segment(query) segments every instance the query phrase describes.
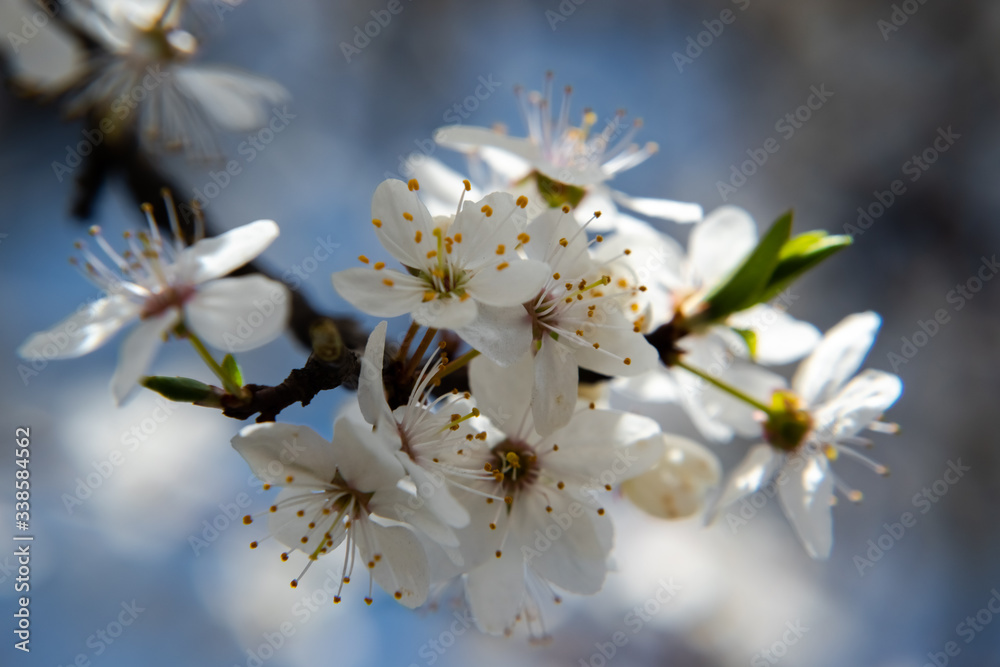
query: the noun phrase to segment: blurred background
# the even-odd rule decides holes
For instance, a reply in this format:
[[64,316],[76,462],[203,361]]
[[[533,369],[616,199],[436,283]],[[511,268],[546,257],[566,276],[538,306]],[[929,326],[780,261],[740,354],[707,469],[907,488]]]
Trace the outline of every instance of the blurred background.
[[[320,563],[295,591],[287,583],[299,570],[279,561],[277,544],[247,549],[263,528],[231,520],[270,503],[228,441],[241,425],[205,409],[159,403],[147,391],[116,411],[106,388],[118,354],[114,342],[83,359],[51,363],[24,374],[14,350],[30,333],[47,328],[98,293],[65,262],[90,222],[99,223],[113,236],[142,222],[134,202],[117,180],[106,185],[88,223],[71,218],[72,178],[57,179],[52,168],[82,136],[80,122],[64,122],[58,107],[0,91],[0,271],[2,424],[8,446],[0,462],[0,516],[13,518],[13,429],[32,427],[32,652],[14,651],[10,613],[15,609],[13,546],[0,548],[0,601],[5,619],[0,662],[5,665],[479,665],[864,666],[1000,665],[1000,622],[988,608],[1000,599],[1000,540],[997,535],[1000,280],[989,282],[1000,247],[1000,5],[986,0],[735,2],[567,0],[480,2],[401,0],[401,11],[356,53],[344,48],[387,2],[248,1],[238,6],[205,3],[201,61],[230,64],[273,78],[290,90],[289,124],[249,161],[238,134],[220,136],[220,145],[242,168],[205,208],[220,230],[261,218],[278,220],[283,234],[262,258],[278,277],[299,269],[300,288],[324,311],[345,312],[328,278],[375,244],[368,222],[371,193],[384,177],[402,177],[400,159],[421,148],[459,169],[464,162],[429,142],[434,129],[455,120],[523,133],[512,88],[538,89],[547,70],[574,89],[574,120],[589,106],[605,118],[621,107],[645,120],[640,139],[658,142],[659,154],[613,183],[630,194],[745,207],[763,227],[791,206],[798,228],[855,233],[855,245],[796,284],[792,314],[825,330],[853,311],[876,310],[885,322],[867,365],[900,374],[906,391],[887,417],[903,426],[898,436],[878,436],[873,456],[893,471],[887,480],[843,459],[836,469],[866,496],[861,505],[835,507],[835,546],[829,562],[811,562],[773,501],[745,513],[744,521],[661,523],[620,502],[614,508],[617,570],[596,598],[571,597],[545,613],[552,640],[543,647],[468,631],[458,590],[442,590],[434,607],[411,613],[378,591],[371,609],[354,590],[335,608],[323,586],[340,566]],[[241,357],[247,381],[274,385],[307,357],[297,343],[284,339]],[[334,411],[347,394],[337,390],[281,415],[330,436]],[[220,167],[169,157],[161,165],[194,196]],[[153,370],[208,379],[190,350],[167,345]],[[18,32],[35,7],[5,0],[0,33]],[[741,183],[732,174],[773,136],[780,148]],[[696,436],[683,413],[644,405],[669,430]],[[740,460],[750,442],[715,448],[728,468]],[[816,89],[829,92],[822,104],[788,122]],[[943,308],[948,319],[930,335],[913,337]],[[688,228],[664,223],[659,227],[684,241]],[[313,253],[326,242],[340,244],[324,261]],[[959,465],[969,468],[955,483],[940,480]],[[916,518],[902,533],[894,525],[906,511]],[[896,180],[903,190],[885,204]],[[873,217],[859,227],[859,208]]]

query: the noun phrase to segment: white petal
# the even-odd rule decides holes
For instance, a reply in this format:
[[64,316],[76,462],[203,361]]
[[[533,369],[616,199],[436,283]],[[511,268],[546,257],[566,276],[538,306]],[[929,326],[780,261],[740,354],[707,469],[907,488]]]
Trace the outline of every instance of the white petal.
[[466,575],[465,588],[467,602],[480,630],[495,635],[501,634],[513,625],[515,618],[523,607],[525,594],[525,565],[519,548],[510,548],[516,545],[510,544],[500,558],[491,558]]
[[464,299],[452,296],[438,298],[425,302],[421,301],[413,310],[412,315],[415,322],[420,325],[439,329],[460,329],[469,325],[477,318],[478,308],[476,301],[470,296]]
[[415,462],[406,453],[400,453],[400,460],[416,488],[418,497],[426,504],[426,508],[438,519],[447,526],[461,528],[469,524],[470,517],[468,511],[453,497],[449,490],[448,484],[438,472],[433,475]]
[[843,383],[857,371],[873,343],[882,319],[875,313],[871,311],[848,316],[828,331],[807,359],[801,363],[792,381],[792,386],[796,393],[805,400],[808,405],[816,405],[826,400],[839,390]]
[[437,143],[449,149],[465,152],[473,151],[481,147],[493,147],[517,156],[528,162],[535,162],[540,160],[540,154],[537,146],[527,139],[512,137],[487,128],[459,125],[453,125],[440,128],[434,132],[434,138]]
[[525,230],[527,223],[525,210],[517,206],[512,195],[505,192],[496,192],[487,195],[479,201],[466,201],[448,230],[449,237],[456,238],[461,235],[461,242],[456,240],[452,248],[452,261],[471,271],[475,271],[489,264],[494,265],[501,261],[511,262],[518,258],[515,249],[519,242],[518,235]]
[[[378,271],[367,268],[355,267],[332,274],[333,285],[340,296],[353,306],[366,313],[378,317],[394,317],[412,312],[422,303],[427,286],[424,282],[413,276],[389,269]],[[385,280],[391,281],[391,285],[386,285]]]
[[502,366],[508,366],[524,355],[530,349],[532,337],[532,326],[530,317],[521,305],[501,308],[479,304],[476,319],[466,326],[456,329],[456,333],[467,343],[487,358]]
[[19,347],[17,354],[25,359],[31,360],[75,358],[86,354],[98,348],[114,335],[131,320],[139,316],[140,306],[122,296],[118,295],[104,298],[88,304],[47,331],[35,333]]
[[765,444],[758,444],[753,446],[738,466],[730,473],[725,488],[715,505],[714,515],[716,515],[738,500],[759,490],[772,478],[782,461],[782,455],[769,445]]
[[164,334],[173,328],[180,319],[180,312],[171,308],[156,316],[145,320],[130,332],[120,348],[118,365],[111,382],[111,391],[116,403],[121,404],[129,393],[135,388],[139,379],[146,374],[156,352],[163,341]]
[[481,412],[509,437],[526,434],[520,430],[531,407],[531,401],[533,381],[533,362],[531,354],[526,351],[514,365],[504,368],[486,358],[481,357],[471,360],[469,367],[469,383],[474,399]]
[[[428,201],[428,207],[430,212],[435,215],[453,215],[457,212],[458,206],[464,187],[463,182],[465,176],[447,166],[438,160],[423,153],[411,153],[407,160],[407,164],[413,168],[413,176],[418,179],[421,197]],[[478,201],[483,195],[474,185],[471,191],[466,192],[466,197],[473,201]],[[435,202],[435,206],[431,206],[431,202]]]
[[369,531],[359,530],[355,532],[357,539],[357,546],[364,563],[375,562],[375,566],[369,570],[374,580],[390,595],[400,594],[398,602],[411,609],[420,606],[427,598],[429,586],[429,571],[426,553],[418,538],[412,529],[402,524],[384,526],[372,520]]
[[183,251],[177,261],[184,278],[194,284],[202,283],[228,274],[246,264],[262,253],[279,235],[278,225],[272,220],[259,220],[230,230],[218,236],[202,239]]
[[536,431],[541,435],[545,436],[568,423],[575,409],[578,387],[578,368],[574,354],[566,346],[555,341],[549,335],[543,335],[540,349],[534,358],[534,387],[532,395],[532,408]]
[[[613,310],[608,312],[606,322],[598,326],[592,334],[588,335],[587,340],[591,345],[582,346],[576,350],[576,361],[581,367],[610,376],[625,376],[638,375],[659,363],[659,352],[643,335],[632,330],[620,312]],[[599,348],[594,348],[593,343],[599,344]]]
[[715,454],[702,445],[692,440],[675,435],[661,434],[652,438],[662,439],[665,454],[653,469],[622,484],[622,492],[636,506],[654,516],[667,519],[685,519],[699,514],[705,509],[708,498],[719,484],[722,471],[721,464]]
[[652,217],[669,220],[679,223],[691,223],[700,221],[703,216],[703,210],[699,204],[680,202],[665,199],[632,197],[618,191],[612,191],[612,195],[617,203],[635,212]]
[[730,206],[724,206],[715,210],[693,228],[689,242],[689,257],[700,280],[703,287],[710,288],[731,273],[746,257],[753,249],[757,242],[757,230],[756,225],[748,213],[742,209]]
[[232,131],[250,131],[264,126],[272,112],[271,106],[288,100],[290,96],[287,90],[275,81],[235,69],[216,66],[188,65],[171,70],[177,87],[186,96],[198,102],[214,123],[224,129]]
[[812,351],[821,338],[821,332],[812,324],[795,319],[782,310],[766,304],[758,304],[751,308],[730,316],[726,323],[733,328],[753,331],[756,337],[756,352],[754,360],[764,365],[780,365],[796,361]]
[[258,274],[228,278],[221,278],[202,285],[184,307],[185,321],[192,331],[213,347],[231,352],[250,350],[266,344],[280,336],[287,326],[290,313],[291,295],[283,284]]
[[[588,249],[588,240],[586,234],[581,232],[579,224],[573,216],[558,209],[544,211],[528,225],[527,231],[531,239],[523,248],[529,258],[547,263],[554,272],[558,272],[565,280],[575,280],[593,271],[595,267]],[[566,239],[567,245],[561,246],[560,239]]]
[[232,446],[245,459],[256,476],[264,482],[274,485],[323,489],[337,476],[337,462],[333,445],[309,427],[287,423],[265,422],[244,427],[231,441]]
[[[273,501],[277,509],[269,514],[267,524],[269,533],[275,537],[279,542],[293,550],[298,550],[311,555],[328,539],[334,543],[328,546],[328,551],[337,547],[346,535],[346,529],[335,512],[325,516],[322,512],[324,501],[329,497],[324,493],[315,492],[308,488],[284,488]],[[298,511],[303,511],[303,516],[298,516]],[[311,529],[309,523],[316,523]],[[325,537],[326,533],[330,534],[329,538]],[[301,541],[304,536],[306,541]]]
[[371,432],[370,428],[364,425],[359,425],[343,417],[335,421],[332,448],[337,467],[343,477],[355,490],[363,492],[375,492],[384,488],[394,488],[405,472],[400,463],[381,441],[380,436]]
[[480,303],[497,307],[517,306],[538,296],[546,282],[551,271],[547,264],[532,260],[512,259],[505,268],[499,269],[500,265],[484,267],[473,276],[466,288],[469,294]]
[[831,552],[833,540],[831,502],[833,497],[834,481],[824,458],[819,455],[808,457],[803,468],[801,458],[789,460],[782,472],[790,476],[788,480],[779,481],[779,499],[785,513],[810,556],[815,559],[827,559]]
[[[372,218],[380,223],[375,225],[376,234],[382,244],[397,260],[410,267],[421,267],[428,261],[415,240],[416,231],[420,232],[429,241],[434,223],[424,204],[419,199],[416,191],[410,191],[407,184],[395,179],[389,179],[381,183],[377,188],[372,199]],[[413,220],[407,220],[404,214],[411,216]]]
[[382,372],[387,322],[382,320],[373,330],[369,337],[361,363],[361,370],[357,395],[361,412],[368,424],[374,425],[378,423],[379,417],[391,412],[385,397],[385,390]]
[[886,410],[894,404],[902,392],[902,383],[897,376],[873,369],[866,369],[849,382],[834,398],[816,410],[816,419],[821,439],[846,437],[855,435],[881,416]]
[[[518,498],[512,512],[522,514],[523,518],[519,524],[521,534],[532,539],[526,539],[525,564],[532,568],[544,579],[570,592],[587,595],[596,593],[602,588],[608,569],[607,563],[610,545],[602,539],[602,534],[609,531],[610,525],[597,529],[595,523],[611,524],[609,517],[598,515],[595,508],[581,503],[566,494],[553,492]],[[552,508],[551,513],[546,510],[547,506]]]
[[545,466],[554,476],[586,480],[612,478],[611,485],[644,473],[656,463],[664,453],[662,443],[652,437],[660,432],[659,425],[650,418],[625,412],[606,410],[584,410],[574,414],[569,423],[543,439],[538,448],[545,451],[553,444],[559,445],[559,449],[546,455]]
[[625,377],[614,380],[611,386],[617,391],[630,398],[642,401],[659,402],[679,402],[679,388],[671,372],[658,364],[646,372],[633,377]]

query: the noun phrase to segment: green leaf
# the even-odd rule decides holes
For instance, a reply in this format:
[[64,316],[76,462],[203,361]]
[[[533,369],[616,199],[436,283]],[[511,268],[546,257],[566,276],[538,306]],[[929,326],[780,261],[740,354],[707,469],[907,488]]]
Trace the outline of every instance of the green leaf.
[[193,379],[181,377],[149,376],[140,380],[141,385],[158,393],[170,400],[175,402],[196,403],[208,399],[216,394],[215,388]]
[[235,359],[231,354],[227,354],[224,358],[221,366],[224,372],[231,381],[238,387],[242,387],[243,385],[242,373]]
[[757,336],[755,332],[749,329],[743,329],[733,328],[732,330],[742,338],[747,345],[751,361],[755,360],[757,352]]
[[708,321],[719,321],[731,314],[747,308],[760,301],[759,296],[766,286],[779,261],[779,255],[783,247],[789,239],[792,223],[792,212],[790,211],[778,218],[746,259],[728,278],[713,289],[704,299],[708,307],[703,317],[707,317]]
[[759,299],[762,302],[772,299],[805,273],[829,257],[850,245],[853,237],[846,235],[828,235],[823,231],[812,231],[797,236],[784,245],[779,256],[779,261]]

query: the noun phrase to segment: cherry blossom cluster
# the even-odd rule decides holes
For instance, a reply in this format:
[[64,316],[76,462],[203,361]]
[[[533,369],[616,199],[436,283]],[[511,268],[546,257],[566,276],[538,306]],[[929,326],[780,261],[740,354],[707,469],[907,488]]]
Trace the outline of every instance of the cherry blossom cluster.
[[[371,250],[332,276],[333,289],[358,311],[377,318],[406,318],[400,345],[387,343],[388,320],[377,324],[363,347],[347,345],[330,319],[317,335],[308,364],[277,388],[245,383],[234,354],[270,343],[289,326],[292,298],[282,284],[257,273],[229,276],[262,253],[278,234],[277,223],[262,219],[213,237],[183,232],[167,193],[170,237],[166,239],[147,204],[148,231],[126,234],[121,252],[95,226],[73,262],[104,294],[51,329],[31,335],[18,351],[24,359],[70,358],[92,352],[131,323],[110,388],[117,403],[139,386],[231,416],[261,415],[231,440],[266,488],[282,488],[268,508],[244,519],[281,544],[280,559],[299,567],[293,588],[319,558],[341,558],[340,602],[355,578],[372,604],[375,584],[407,608],[420,607],[451,582],[459,585],[480,630],[508,635],[521,623],[533,637],[546,635],[543,609],[566,593],[595,594],[609,577],[615,534],[608,509],[620,495],[657,519],[716,518],[731,504],[773,482],[794,531],[812,558],[828,558],[832,548],[832,506],[837,498],[862,499],[832,468],[842,455],[885,475],[886,468],[859,451],[871,445],[864,432],[895,432],[882,418],[903,389],[896,375],[861,367],[881,324],[874,312],[851,314],[825,333],[787,313],[793,280],[850,244],[850,238],[813,231],[792,235],[792,214],[781,215],[763,234],[746,211],[729,205],[705,214],[697,204],[626,195],[608,185],[617,174],[643,164],[657,149],[633,141],[642,124],[620,113],[604,123],[589,109],[574,125],[568,87],[556,109],[550,76],[542,92],[516,91],[528,135],[516,138],[492,129],[452,125],[437,132],[435,141],[468,157],[468,177],[428,157],[410,181],[386,180],[373,189],[370,225],[358,223],[358,234],[373,234]],[[182,145],[196,156],[210,151],[208,126],[240,129],[260,124],[262,104],[284,99],[282,87],[244,74],[187,64],[197,41],[179,26],[180,3],[167,3],[151,14],[99,12],[89,3],[71,2],[70,18],[105,48],[70,96],[69,109],[101,116],[151,68],[169,68],[166,85],[139,109],[134,125],[145,141]],[[356,398],[338,412],[330,440],[308,427],[275,420],[282,407],[337,385],[357,388]],[[721,445],[738,436],[759,441],[727,476],[711,449],[640,413],[666,401],[680,404],[703,439]],[[149,374],[156,348],[167,339],[187,340],[221,384]],[[668,225],[690,225],[686,249],[663,230]],[[790,382],[768,368],[800,362]],[[630,399],[632,413],[610,407]]]

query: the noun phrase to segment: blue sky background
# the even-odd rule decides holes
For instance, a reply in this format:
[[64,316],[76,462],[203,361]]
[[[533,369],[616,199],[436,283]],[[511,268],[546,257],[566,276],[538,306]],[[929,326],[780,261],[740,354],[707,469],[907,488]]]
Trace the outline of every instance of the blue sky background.
[[[907,190],[849,249],[799,283],[792,314],[826,329],[849,313],[872,309],[884,315],[884,327],[867,365],[900,373],[906,393],[888,416],[904,426],[898,437],[878,436],[873,456],[893,469],[887,480],[845,460],[836,464],[846,480],[866,493],[864,504],[836,508],[835,547],[829,563],[810,562],[773,502],[743,528],[659,523],[622,504],[615,507],[617,568],[600,596],[570,599],[545,615],[555,639],[544,647],[462,631],[459,590],[445,589],[434,609],[408,612],[379,592],[369,609],[359,583],[336,608],[319,592],[334,562],[312,571],[297,591],[287,587],[299,569],[279,561],[274,543],[248,550],[260,527],[227,526],[204,548],[191,546],[212,521],[224,526],[227,507],[248,501],[253,512],[269,503],[228,441],[241,425],[202,409],[175,405],[168,414],[147,394],[115,411],[107,387],[117,356],[117,342],[79,360],[54,362],[22,381],[14,349],[32,332],[46,328],[98,293],[65,262],[87,225],[70,218],[71,180],[57,181],[50,164],[81,138],[80,124],[62,121],[57,110],[0,92],[0,268],[2,429],[11,445],[0,461],[0,515],[13,519],[13,428],[32,427],[32,654],[14,652],[8,629],[0,645],[2,665],[70,665],[80,655],[92,665],[254,665],[262,646],[281,643],[264,665],[600,665],[599,646],[625,627],[629,641],[611,659],[613,665],[752,666],[793,625],[809,628],[779,661],[786,665],[920,667],[953,640],[960,651],[949,665],[1000,665],[1000,618],[966,640],[958,625],[984,608],[1000,583],[996,513],[998,469],[996,422],[1000,283],[989,282],[959,310],[947,296],[1000,250],[997,110],[999,9],[988,2],[925,3],[896,30],[882,34],[893,3],[613,2],[606,0],[485,3],[411,0],[350,63],[340,47],[386,3],[248,2],[218,19],[209,11],[202,57],[271,76],[291,90],[293,121],[250,163],[236,151],[244,135],[221,139],[243,170],[206,208],[218,229],[273,217],[283,233],[263,258],[279,275],[311,256],[321,236],[341,245],[301,286],[320,307],[335,312],[348,308],[330,288],[329,274],[376,247],[368,222],[371,192],[408,152],[423,144],[485,77],[502,84],[465,121],[484,126],[499,122],[522,134],[511,87],[538,88],[547,69],[574,86],[574,115],[589,105],[604,118],[620,107],[645,120],[640,139],[658,142],[660,153],[613,184],[631,194],[697,201],[708,211],[723,203],[717,183],[771,136],[781,147],[727,202],[747,208],[762,227],[792,206],[798,228],[840,232],[898,178]],[[307,356],[290,339],[241,356],[247,381],[274,384]],[[141,222],[121,183],[112,183],[98,201],[94,217],[113,237]],[[343,392],[335,391],[282,415],[328,436]],[[918,521],[861,577],[854,560],[908,510]],[[910,361],[893,370],[889,357],[941,308],[950,319]],[[834,95],[788,138],[774,124],[824,84]],[[624,619],[672,577],[681,591],[634,634]],[[913,498],[959,460],[971,469],[924,515]],[[948,126],[961,137],[915,181],[902,170]],[[726,9],[736,18],[680,72],[674,57]],[[191,350],[168,345],[157,358],[156,371],[207,378]],[[67,508],[64,498],[116,450],[124,459],[81,505]],[[163,163],[192,193],[210,180],[210,168],[171,157]],[[5,615],[15,606],[8,547],[0,548],[0,607]],[[99,638],[132,601],[144,611],[110,644]],[[646,406],[671,431],[694,434],[683,414]],[[739,461],[749,442],[718,449],[728,467]],[[134,426],[150,434],[133,448],[124,439]],[[549,22],[559,8],[575,8],[563,21]],[[683,241],[687,229],[663,224]],[[437,150],[454,167],[462,161]]]

